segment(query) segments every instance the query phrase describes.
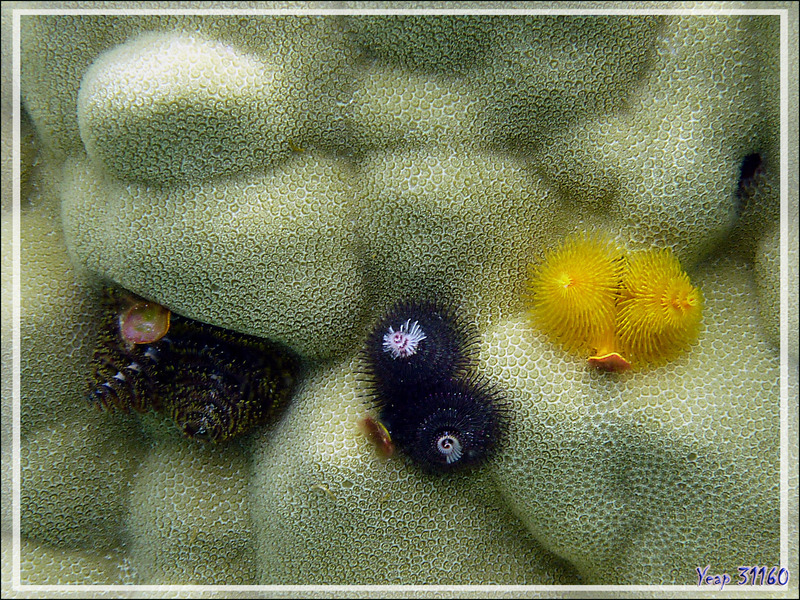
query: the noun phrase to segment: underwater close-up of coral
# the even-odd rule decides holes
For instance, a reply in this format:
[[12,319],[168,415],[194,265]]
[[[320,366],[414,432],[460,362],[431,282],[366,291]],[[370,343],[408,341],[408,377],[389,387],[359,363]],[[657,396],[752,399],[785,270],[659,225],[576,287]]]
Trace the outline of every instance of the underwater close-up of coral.
[[[774,11],[753,12],[751,3],[658,4],[648,14],[505,14],[251,13],[113,12],[128,5],[111,3],[102,12],[13,13],[19,20],[19,208],[11,200],[12,86],[6,85],[5,60],[11,50],[12,10],[3,9],[2,384],[2,561],[4,597],[35,597],[35,586],[97,585],[97,595],[110,585],[283,586],[307,585],[704,586],[744,565],[775,569],[774,594],[796,592],[796,543],[781,554],[781,430],[788,431],[788,534],[797,537],[798,214],[796,173],[782,173],[781,127],[796,137],[797,90],[789,91],[792,121],[781,123],[781,18],[797,55],[797,5],[766,2]],[[19,582],[12,590],[12,462],[19,459]],[[19,393],[14,395],[13,314],[19,309]],[[19,224],[19,304],[13,298],[15,222]],[[403,4],[337,3],[350,8],[399,8]],[[18,411],[18,456],[12,443],[14,410]],[[130,587],[140,597],[174,592]],[[782,392],[788,397],[788,423],[781,423]]]

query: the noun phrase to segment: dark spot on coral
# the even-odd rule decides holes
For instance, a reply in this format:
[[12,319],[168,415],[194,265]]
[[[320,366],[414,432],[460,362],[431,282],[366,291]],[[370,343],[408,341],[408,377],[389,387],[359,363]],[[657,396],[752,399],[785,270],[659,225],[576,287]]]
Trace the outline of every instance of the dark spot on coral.
[[740,165],[740,172],[736,197],[736,215],[739,216],[747,210],[749,204],[755,196],[764,172],[763,161],[760,153],[756,152],[745,156]]
[[740,169],[740,185],[745,185],[746,182],[752,179],[762,164],[762,160],[759,153],[754,153],[746,156],[743,160]]

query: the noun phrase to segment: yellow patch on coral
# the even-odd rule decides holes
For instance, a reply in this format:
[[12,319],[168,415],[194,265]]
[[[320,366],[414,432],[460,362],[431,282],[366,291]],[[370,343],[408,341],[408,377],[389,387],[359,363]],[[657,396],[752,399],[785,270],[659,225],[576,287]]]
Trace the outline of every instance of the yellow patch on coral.
[[631,255],[622,282],[622,289],[618,304],[617,327],[616,332],[623,354],[636,363],[660,363],[673,358],[696,339],[701,325],[703,300],[700,290],[693,286],[677,259],[669,249],[663,250],[650,250]]
[[570,350],[594,352],[602,342],[613,335],[616,317],[616,303],[622,272],[622,252],[613,242],[601,236],[584,234],[567,239],[562,246],[546,256],[543,262],[532,270],[529,287],[531,298],[530,314],[534,322],[553,338]]

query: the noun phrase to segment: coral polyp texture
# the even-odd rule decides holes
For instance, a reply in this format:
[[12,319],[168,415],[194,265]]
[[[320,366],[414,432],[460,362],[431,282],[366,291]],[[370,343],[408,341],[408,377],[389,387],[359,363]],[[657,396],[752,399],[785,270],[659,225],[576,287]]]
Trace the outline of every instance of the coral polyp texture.
[[[20,472],[21,582],[25,584],[697,584],[697,566],[735,574],[739,565],[779,565],[780,258],[780,15],[714,14],[554,15],[20,14],[21,178]],[[200,443],[179,434],[168,409],[208,393],[231,397],[258,373],[228,343],[287,348],[304,365],[291,400],[277,416],[224,443]],[[136,383],[162,398],[159,411],[96,411],[86,400],[94,352],[110,318],[101,291],[108,283],[140,299],[115,313],[114,352],[100,376],[122,395],[147,352],[178,343],[168,371]],[[3,597],[11,558],[12,352],[11,294],[3,293]],[[382,311],[410,298],[428,298],[475,330],[454,334],[423,310],[398,316],[370,338],[372,356],[384,361],[365,379],[363,345]],[[376,407],[375,376],[422,372],[435,386],[400,385],[419,428]],[[789,205],[790,322],[797,321],[797,195]],[[12,205],[3,192],[3,290],[12,289]],[[530,319],[530,265],[542,265],[533,294],[547,302],[536,321]],[[431,367],[402,370],[398,361],[426,357],[432,341],[443,348]],[[633,369],[614,376],[586,367],[589,357],[613,371],[628,357]],[[797,335],[789,332],[790,374],[797,371]],[[571,239],[558,261],[568,269],[552,269],[547,255]],[[790,414],[796,413],[797,378],[790,379]],[[478,467],[442,475],[451,466],[471,463]],[[625,326],[604,340],[611,319]],[[4,10],[3,41],[14,39]],[[204,324],[196,336],[184,319]],[[669,247],[675,258],[647,253]],[[186,371],[182,361],[203,357]]]

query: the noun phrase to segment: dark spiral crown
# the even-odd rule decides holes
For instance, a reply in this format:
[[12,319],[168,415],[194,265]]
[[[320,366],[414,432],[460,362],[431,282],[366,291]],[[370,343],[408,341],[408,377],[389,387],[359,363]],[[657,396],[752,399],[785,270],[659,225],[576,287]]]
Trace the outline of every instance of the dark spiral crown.
[[87,399],[99,408],[141,412],[154,410],[171,417],[186,436],[205,441],[222,442],[243,434],[266,422],[286,405],[293,394],[299,369],[299,360],[288,352],[265,340],[173,315],[168,333],[155,343],[133,345],[123,340],[119,332],[118,311],[111,308],[107,321],[101,331],[92,363],[93,373],[92,389]]
[[428,471],[443,472],[461,469],[481,463],[494,451],[505,433],[506,406],[501,392],[497,388],[475,376],[463,380],[453,379],[436,386],[425,392],[411,395],[393,404],[391,408],[381,413],[381,419],[386,424],[396,445],[419,465]]
[[[367,374],[372,381],[377,392],[375,400],[380,406],[398,389],[423,389],[448,379],[465,370],[475,362],[478,336],[475,328],[460,319],[451,309],[429,301],[399,303],[380,319],[368,336],[364,356]],[[384,340],[391,330],[396,332],[415,323],[425,337],[419,341],[415,352],[406,357],[395,356],[385,348]]]

